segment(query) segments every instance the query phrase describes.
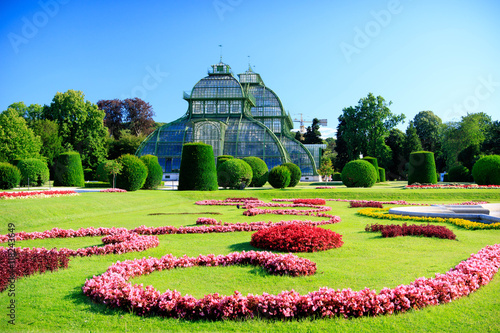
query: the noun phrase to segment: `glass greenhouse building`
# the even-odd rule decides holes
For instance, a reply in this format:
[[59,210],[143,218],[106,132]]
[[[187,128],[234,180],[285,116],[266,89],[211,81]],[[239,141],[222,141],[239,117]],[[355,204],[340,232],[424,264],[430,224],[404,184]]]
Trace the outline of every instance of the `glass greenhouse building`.
[[[293,162],[300,167],[304,179],[314,179],[317,174],[316,166],[319,161],[305,146],[295,139],[291,131],[293,127],[292,117],[286,113],[280,100],[276,93],[266,86],[260,76],[249,68],[246,72],[238,75],[239,80],[235,78],[227,64],[221,62],[212,66],[212,70],[194,86],[190,93],[184,92],[184,98],[188,103],[188,109],[184,116],[159,128],[148,136],[139,146],[136,155],[140,156],[148,154],[156,155],[164,171],[165,179],[178,179],[183,143],[202,142],[212,145],[215,157],[222,155],[229,155],[239,158],[255,156],[264,160],[269,169],[286,162]],[[317,151],[325,145],[315,145]]]

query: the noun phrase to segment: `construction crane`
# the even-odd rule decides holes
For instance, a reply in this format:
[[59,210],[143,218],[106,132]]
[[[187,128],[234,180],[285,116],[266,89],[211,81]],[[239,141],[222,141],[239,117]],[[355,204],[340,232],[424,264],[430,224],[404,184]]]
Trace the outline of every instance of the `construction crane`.
[[[303,119],[303,114],[301,113],[297,114],[300,115],[300,119],[296,118],[292,121],[297,122],[301,123],[300,124],[300,128],[299,129],[302,134],[306,133],[306,129],[304,123],[312,123],[312,121],[307,121]],[[327,119],[319,119],[319,124],[323,126],[327,126]]]

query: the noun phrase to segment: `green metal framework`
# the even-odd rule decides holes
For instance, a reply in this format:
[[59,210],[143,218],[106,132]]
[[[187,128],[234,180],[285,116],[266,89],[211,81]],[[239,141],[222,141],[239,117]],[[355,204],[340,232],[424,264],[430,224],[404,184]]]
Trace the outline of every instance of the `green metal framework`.
[[306,147],[294,139],[290,131],[293,127],[292,119],[285,111],[279,98],[273,91],[265,86],[260,75],[249,70],[239,75],[239,82],[233,75],[229,66],[221,62],[212,66],[212,71],[195,85],[190,93],[184,92],[184,99],[189,103],[187,112],[184,116],[159,128],[148,136],[141,144],[135,154],[139,156],[150,154],[156,155],[165,173],[176,173],[179,171],[183,143],[202,142],[212,145],[215,157],[222,155],[231,155],[237,158],[256,156],[263,159],[269,168],[291,161],[301,168],[303,175],[317,175],[316,164],[312,155]]

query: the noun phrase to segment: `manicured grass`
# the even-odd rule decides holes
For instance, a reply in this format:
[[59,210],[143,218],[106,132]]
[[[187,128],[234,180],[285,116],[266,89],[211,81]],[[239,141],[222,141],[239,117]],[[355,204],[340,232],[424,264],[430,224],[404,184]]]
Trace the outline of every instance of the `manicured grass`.
[[[382,331],[441,332],[445,331],[478,332],[499,331],[500,295],[500,278],[497,274],[491,283],[468,297],[447,304],[399,315],[345,320],[340,318],[311,320],[273,321],[258,318],[246,321],[196,322],[155,317],[143,318],[121,310],[109,309],[104,305],[92,303],[81,291],[84,280],[103,273],[113,262],[150,256],[160,257],[166,254],[196,256],[200,254],[225,254],[236,251],[257,250],[250,246],[250,232],[209,234],[167,235],[159,236],[160,246],[145,252],[71,259],[69,269],[23,278],[16,282],[16,326],[7,324],[6,309],[0,324],[0,331],[161,331],[320,331],[345,332]],[[485,246],[498,243],[500,239],[500,230],[484,230],[470,231],[446,224],[457,236],[458,241],[419,237],[400,237],[385,239],[378,234],[364,232],[364,225],[377,222],[383,224],[390,222],[356,215],[358,209],[350,208],[347,202],[326,202],[333,208],[332,213],[343,218],[341,223],[323,226],[343,235],[344,246],[324,252],[296,254],[317,263],[318,270],[315,276],[293,278],[268,275],[259,267],[198,267],[159,272],[133,279],[134,283],[151,284],[162,292],[168,288],[198,297],[209,293],[232,294],[236,289],[244,294],[278,293],[283,290],[294,289],[302,294],[324,287],[362,289],[366,287],[378,290],[411,282],[420,276],[433,277],[435,273],[444,273]],[[247,217],[242,215],[243,210],[228,206],[194,206],[196,200],[232,197],[257,197],[266,201],[276,197],[343,198],[351,199],[404,200],[413,202],[452,203],[471,200],[484,200],[500,203],[500,190],[403,190],[400,183],[390,184],[369,189],[348,189],[318,190],[302,185],[298,189],[275,190],[270,188],[209,192],[143,191],[124,193],[85,193],[75,197],[63,197],[46,199],[0,200],[0,233],[5,234],[8,223],[14,223],[17,231],[43,231],[54,227],[76,229],[82,227],[125,227],[175,225],[194,225],[197,217],[204,216],[227,222],[275,221],[306,218],[299,216],[262,215]],[[52,239],[17,242],[16,246],[59,247],[77,248],[101,244],[99,236],[94,238]],[[185,212],[219,212],[223,215],[190,215]],[[1,293],[0,304],[7,305],[10,299],[6,293]],[[154,213],[174,213],[180,215],[147,215]]]

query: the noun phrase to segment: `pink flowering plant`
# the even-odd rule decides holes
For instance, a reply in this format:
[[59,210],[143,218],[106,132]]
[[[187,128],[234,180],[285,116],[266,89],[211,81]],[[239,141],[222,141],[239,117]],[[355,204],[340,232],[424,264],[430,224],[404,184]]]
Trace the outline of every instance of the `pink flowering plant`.
[[80,194],[72,190],[47,190],[45,191],[22,191],[4,192],[0,192],[0,199],[19,199],[40,198],[58,197],[63,196],[75,196]]

